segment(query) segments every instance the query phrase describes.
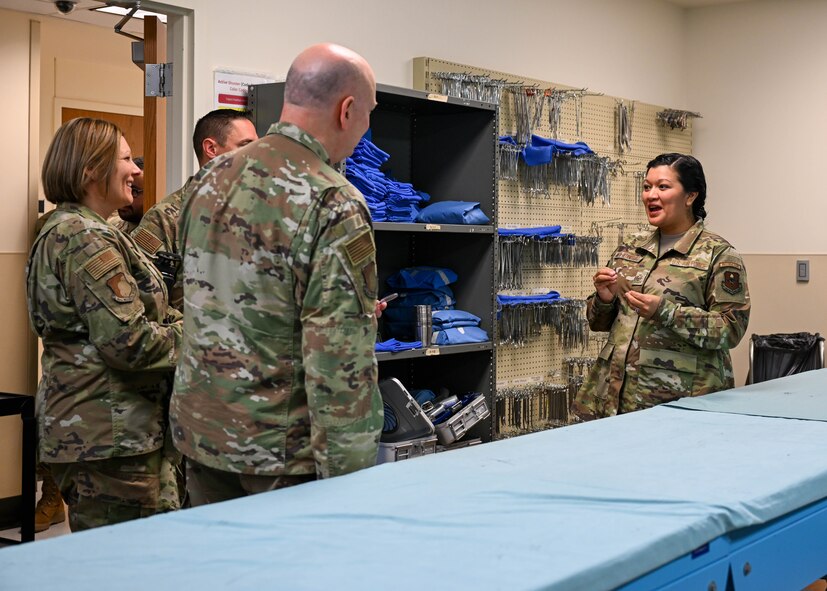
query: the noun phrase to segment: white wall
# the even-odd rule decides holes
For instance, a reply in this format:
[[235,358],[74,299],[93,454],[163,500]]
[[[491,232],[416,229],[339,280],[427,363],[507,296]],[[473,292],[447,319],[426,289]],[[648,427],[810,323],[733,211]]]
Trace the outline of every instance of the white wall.
[[577,86],[675,108],[686,108],[684,68],[669,65],[682,63],[685,30],[683,9],[657,0],[512,0],[508,2],[480,2],[476,0],[419,0],[415,2],[396,0],[319,0],[313,3],[236,0],[231,4],[209,0],[172,0],[169,4],[195,10],[194,110],[196,118],[212,108],[213,70],[226,68],[283,78],[296,54],[310,44],[327,41],[341,43],[361,53],[372,64],[379,82],[404,87],[412,87],[412,57],[427,56]]
[[749,2],[697,9],[688,12],[687,77],[689,81],[687,102],[704,115],[694,127],[695,153],[705,165],[708,179],[710,224],[744,253],[827,253],[827,193],[823,179],[827,155],[827,3],[822,0],[756,0]]

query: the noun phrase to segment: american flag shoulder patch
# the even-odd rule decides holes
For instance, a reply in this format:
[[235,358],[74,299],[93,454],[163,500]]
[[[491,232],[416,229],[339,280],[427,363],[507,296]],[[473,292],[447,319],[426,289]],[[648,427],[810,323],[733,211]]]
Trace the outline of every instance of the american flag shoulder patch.
[[91,275],[94,280],[98,280],[102,277],[109,271],[117,266],[120,262],[120,258],[113,248],[109,247],[93,257],[85,266],[85,270]]
[[344,244],[344,249],[349,260],[354,267],[359,267],[373,255],[375,251],[371,231],[369,227],[365,227],[364,230]]
[[162,246],[162,242],[155,235],[143,228],[139,228],[133,237],[134,240],[143,251],[151,255],[155,255]]

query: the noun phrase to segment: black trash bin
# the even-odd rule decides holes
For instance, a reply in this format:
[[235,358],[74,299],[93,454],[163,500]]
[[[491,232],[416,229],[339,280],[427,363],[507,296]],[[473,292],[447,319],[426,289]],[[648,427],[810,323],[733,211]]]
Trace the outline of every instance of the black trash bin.
[[813,334],[805,332],[798,333],[781,333],[766,335],[752,335],[751,340],[750,363],[750,374],[748,378],[748,383],[757,383],[823,367],[823,348],[824,338],[818,333]]

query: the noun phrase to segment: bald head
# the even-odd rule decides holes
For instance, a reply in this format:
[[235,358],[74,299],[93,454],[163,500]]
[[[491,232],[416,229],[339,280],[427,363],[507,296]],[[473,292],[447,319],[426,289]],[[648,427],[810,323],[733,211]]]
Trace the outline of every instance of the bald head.
[[371,68],[361,56],[351,50],[341,46],[332,44],[320,44],[309,47],[296,57],[288,72],[285,85],[285,103],[308,109],[320,109],[335,104],[342,96],[355,95],[361,92],[370,92],[370,85],[375,84]]
[[332,161],[338,161],[350,155],[359,139],[368,128],[370,113],[376,105],[375,97],[376,87],[373,71],[365,59],[350,49],[334,44],[319,44],[307,48],[296,57],[288,72],[285,84],[284,99],[281,121],[295,124],[311,134],[324,145]]

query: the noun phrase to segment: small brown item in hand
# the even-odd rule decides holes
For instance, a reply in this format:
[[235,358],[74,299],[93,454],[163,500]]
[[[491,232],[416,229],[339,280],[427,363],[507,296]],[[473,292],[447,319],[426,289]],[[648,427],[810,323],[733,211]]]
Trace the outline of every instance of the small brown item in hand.
[[632,290],[632,285],[628,279],[624,276],[618,272],[617,277],[617,284],[619,288],[621,294],[624,295],[628,292]]

